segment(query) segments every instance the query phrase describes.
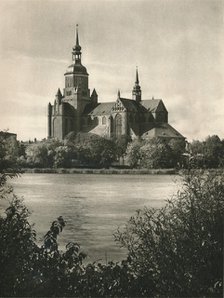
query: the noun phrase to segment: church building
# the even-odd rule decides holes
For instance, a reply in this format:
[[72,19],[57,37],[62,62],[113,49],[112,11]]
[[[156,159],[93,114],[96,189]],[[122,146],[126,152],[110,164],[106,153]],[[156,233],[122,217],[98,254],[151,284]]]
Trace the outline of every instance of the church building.
[[59,88],[55,96],[54,104],[48,103],[48,138],[53,138],[62,140],[70,133],[88,132],[108,138],[117,138],[124,136],[134,139],[139,137],[146,138],[160,137],[161,138],[179,138],[183,139],[185,138],[168,123],[168,112],[162,100],[163,99],[143,99],[139,79],[138,71],[136,68],[136,77],[132,92],[132,98],[123,98],[119,90],[114,102],[99,102],[96,90],[94,88],[90,96],[89,81],[89,75],[86,68],[82,65],[81,56],[81,47],[79,43],[78,28],[76,30],[76,43],[72,50],[72,63],[67,69],[65,73],[65,87],[62,93]]

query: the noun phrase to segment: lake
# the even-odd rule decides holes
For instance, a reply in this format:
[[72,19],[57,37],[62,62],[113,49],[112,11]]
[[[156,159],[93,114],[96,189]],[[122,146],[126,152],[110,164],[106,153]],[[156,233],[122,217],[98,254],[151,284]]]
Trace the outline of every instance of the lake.
[[94,261],[101,259],[103,262],[111,260],[118,261],[125,257],[126,251],[118,246],[114,241],[113,233],[115,232],[118,226],[122,227],[133,214],[134,216],[135,211],[145,206],[152,207],[160,207],[164,205],[166,199],[170,198],[176,192],[179,187],[177,181],[181,181],[176,175],[123,175],[79,174],[24,174],[20,177],[13,180],[13,184],[16,194],[23,197],[26,205],[32,213],[30,218],[30,222],[35,223],[35,227],[38,243],[43,243],[43,237],[48,230],[52,221],[61,215],[66,220],[66,226],[58,239],[60,249],[64,249],[66,243],[70,242],[77,242],[81,245],[81,249],[88,254],[88,261]]

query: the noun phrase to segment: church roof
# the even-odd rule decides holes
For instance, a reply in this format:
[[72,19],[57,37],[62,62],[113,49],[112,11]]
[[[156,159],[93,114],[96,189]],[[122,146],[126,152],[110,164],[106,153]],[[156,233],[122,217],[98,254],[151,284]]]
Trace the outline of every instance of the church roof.
[[151,138],[155,137],[166,138],[184,138],[181,134],[170,125],[167,123],[157,123],[155,127],[146,132],[141,136],[144,138]]
[[137,111],[139,110],[139,106],[137,102],[135,100],[124,98],[120,98],[120,99],[124,106],[127,110],[128,111]]
[[80,63],[76,62],[72,64],[67,68],[65,75],[70,74],[84,74],[88,75],[86,67],[85,67]]
[[[157,109],[160,104],[163,104],[161,99],[143,100],[139,103],[135,100],[124,98],[120,98],[120,100],[128,112],[144,112],[149,111],[153,112],[157,110]],[[112,108],[115,104],[117,102],[106,102],[104,103],[99,103],[93,110],[89,105],[86,110],[85,108],[84,114],[87,114],[95,116],[110,114]]]
[[103,103],[99,103],[97,107],[90,112],[89,111],[89,115],[93,116],[97,116],[110,114],[111,110],[115,103],[116,102],[107,102]]
[[146,109],[152,111],[150,112],[155,112],[161,102],[163,104],[162,100],[160,99],[151,99],[149,100],[142,100],[141,103]]

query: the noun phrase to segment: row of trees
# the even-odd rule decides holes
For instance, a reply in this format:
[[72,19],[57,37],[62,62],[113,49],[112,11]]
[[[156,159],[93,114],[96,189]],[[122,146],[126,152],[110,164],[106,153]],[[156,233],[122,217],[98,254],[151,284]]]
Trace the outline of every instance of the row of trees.
[[17,146],[8,144],[6,147],[3,146],[4,140],[0,142],[0,156],[7,150],[7,156],[5,161],[13,163],[18,163],[20,167],[38,167],[42,168],[75,167],[79,166],[94,167],[108,167],[122,159],[124,163],[132,168],[146,168],[150,169],[157,168],[186,168],[190,166],[197,168],[216,168],[224,166],[224,141],[217,136],[209,136],[203,141],[194,140],[186,146],[186,142],[182,139],[167,139],[155,138],[147,140],[138,139],[131,141],[124,137],[115,140],[107,139],[91,134],[80,133],[77,135],[70,135],[67,139],[62,142],[55,140],[48,140],[26,144],[18,142]]

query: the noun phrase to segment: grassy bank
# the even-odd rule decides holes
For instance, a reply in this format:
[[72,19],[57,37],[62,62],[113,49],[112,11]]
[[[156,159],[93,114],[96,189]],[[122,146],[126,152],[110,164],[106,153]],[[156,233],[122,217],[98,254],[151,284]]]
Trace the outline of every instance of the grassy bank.
[[126,174],[139,175],[143,174],[147,175],[166,174],[177,174],[178,171],[175,169],[116,169],[112,168],[106,169],[98,169],[78,168],[25,168],[21,170],[23,171],[21,172],[28,173],[45,173],[66,174],[115,174],[122,175]]

